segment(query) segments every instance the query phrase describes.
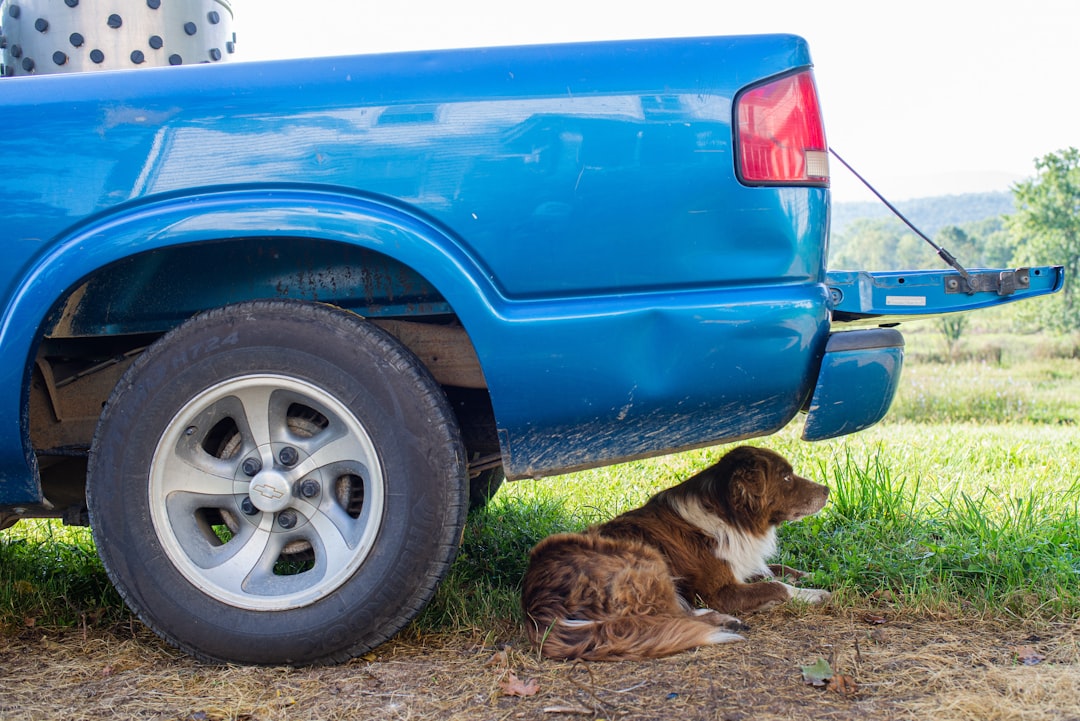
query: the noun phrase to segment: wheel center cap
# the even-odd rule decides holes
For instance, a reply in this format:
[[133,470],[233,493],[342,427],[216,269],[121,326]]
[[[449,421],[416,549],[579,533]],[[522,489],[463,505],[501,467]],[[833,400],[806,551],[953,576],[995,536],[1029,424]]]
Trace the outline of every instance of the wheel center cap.
[[282,474],[272,470],[267,470],[259,473],[252,479],[249,489],[249,496],[252,503],[259,511],[274,513],[281,511],[288,507],[291,502],[291,486]]

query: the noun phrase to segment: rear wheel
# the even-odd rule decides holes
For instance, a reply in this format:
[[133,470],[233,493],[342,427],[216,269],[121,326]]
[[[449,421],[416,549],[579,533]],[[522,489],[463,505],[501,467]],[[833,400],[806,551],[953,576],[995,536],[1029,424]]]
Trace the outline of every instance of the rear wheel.
[[196,317],[156,343],[128,371],[109,400],[93,442],[87,495],[95,539],[109,575],[128,603],[153,630],[183,649],[202,658],[245,663],[307,663],[340,661],[367,651],[390,638],[424,607],[455,554],[467,507],[468,490],[463,451],[454,415],[440,389],[418,360],[394,339],[353,314],[325,306],[289,301],[263,301],[224,308]]

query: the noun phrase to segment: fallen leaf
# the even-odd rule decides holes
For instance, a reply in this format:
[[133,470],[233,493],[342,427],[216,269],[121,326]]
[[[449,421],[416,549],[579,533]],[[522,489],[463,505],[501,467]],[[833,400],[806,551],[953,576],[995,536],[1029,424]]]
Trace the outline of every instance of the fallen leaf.
[[809,666],[805,666],[801,667],[804,683],[817,687],[821,687],[826,686],[828,680],[834,676],[833,671],[829,663],[823,658],[819,658],[817,662]]
[[1013,651],[1016,655],[1018,661],[1024,665],[1035,665],[1045,660],[1045,656],[1039,653],[1033,648],[1028,646],[1013,647]]
[[888,623],[888,618],[883,615],[869,614],[863,615],[863,621],[871,625],[879,625]]
[[496,652],[484,663],[484,668],[494,666],[501,668],[509,668],[509,663],[507,653],[505,649],[503,649]]
[[509,696],[516,696],[525,697],[535,695],[539,690],[539,683],[534,679],[529,679],[523,682],[519,679],[513,671],[507,671],[507,677],[499,683],[504,693]]
[[24,626],[28,628],[32,628],[36,626],[36,618],[34,617],[28,616],[23,618]]
[[859,691],[856,682],[850,676],[842,674],[836,674],[827,681],[826,690],[837,693],[843,696],[850,696],[854,695]]

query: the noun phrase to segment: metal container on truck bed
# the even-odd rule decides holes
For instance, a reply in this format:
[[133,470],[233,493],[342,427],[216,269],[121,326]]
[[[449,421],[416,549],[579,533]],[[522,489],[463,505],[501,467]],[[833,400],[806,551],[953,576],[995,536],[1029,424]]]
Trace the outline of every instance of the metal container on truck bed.
[[3,48],[3,74],[9,76],[124,69],[223,61],[236,51],[232,9],[228,0],[132,0],[128,2],[107,4],[92,0],[0,0],[0,44]]

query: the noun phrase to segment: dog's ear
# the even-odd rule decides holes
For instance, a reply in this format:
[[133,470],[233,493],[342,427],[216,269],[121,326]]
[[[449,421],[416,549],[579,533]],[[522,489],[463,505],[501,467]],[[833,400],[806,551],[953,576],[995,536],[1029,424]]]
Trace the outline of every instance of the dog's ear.
[[757,516],[763,510],[767,477],[767,469],[764,463],[759,459],[755,459],[747,463],[741,464],[733,470],[729,486],[731,503],[736,509],[740,509],[749,517]]

